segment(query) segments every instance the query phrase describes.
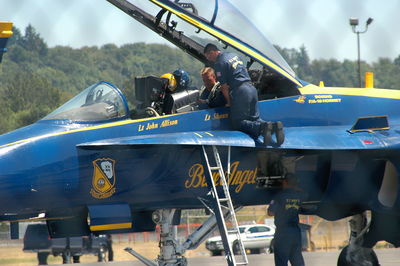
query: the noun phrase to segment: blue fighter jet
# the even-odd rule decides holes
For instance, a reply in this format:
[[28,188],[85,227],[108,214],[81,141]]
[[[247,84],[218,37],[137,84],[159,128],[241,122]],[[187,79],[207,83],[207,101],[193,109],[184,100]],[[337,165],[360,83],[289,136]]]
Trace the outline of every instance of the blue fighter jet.
[[[245,60],[254,85],[258,89],[260,114],[264,121],[282,121],[285,138],[280,146],[274,137],[266,147],[261,139],[255,139],[242,132],[232,130],[229,121],[229,108],[224,107],[198,110],[195,89],[168,93],[165,79],[151,76],[136,78],[136,106],[129,108],[126,98],[114,85],[103,81],[90,86],[56,110],[34,124],[0,136],[0,220],[14,223],[21,220],[33,220],[38,217],[45,217],[51,237],[65,237],[107,233],[152,231],[158,223],[161,229],[159,265],[185,265],[184,251],[198,246],[217,226],[222,234],[228,265],[236,265],[235,253],[241,254],[246,259],[240,244],[233,247],[227,242],[226,216],[234,217],[234,210],[242,206],[268,204],[280,188],[281,180],[294,174],[307,197],[302,208],[303,214],[316,215],[331,221],[353,216],[349,246],[340,254],[339,265],[353,265],[366,262],[379,265],[372,248],[377,241],[385,240],[398,247],[400,243],[400,188],[399,184],[400,156],[400,132],[399,117],[400,91],[374,88],[343,88],[321,87],[302,81],[259,30],[227,0],[198,1],[160,0],[139,1],[107,0],[113,5],[205,64],[204,45],[212,39],[227,49],[233,49]],[[214,215],[181,245],[173,236],[171,226],[179,223],[181,210],[206,208]],[[127,250],[149,265],[155,264],[131,250]],[[172,103],[167,109],[165,103],[168,96]],[[367,210],[371,215],[368,223],[366,214]]]

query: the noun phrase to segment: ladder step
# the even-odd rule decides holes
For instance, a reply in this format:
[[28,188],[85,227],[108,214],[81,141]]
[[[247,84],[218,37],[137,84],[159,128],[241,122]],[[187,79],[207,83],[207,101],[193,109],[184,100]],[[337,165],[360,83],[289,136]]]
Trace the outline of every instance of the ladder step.
[[[248,265],[248,261],[246,252],[243,245],[241,238],[240,230],[239,230],[236,216],[230,194],[228,180],[226,179],[224,171],[217,148],[214,146],[212,147],[216,166],[211,166],[210,164],[205,146],[202,146],[203,152],[203,158],[205,159],[207,166],[208,175],[206,175],[208,185],[211,185],[210,193],[212,193],[214,202],[216,206],[214,215],[219,217],[222,223],[219,227],[223,227],[224,231],[220,233],[226,236],[222,238],[225,246],[230,246],[228,239],[229,235],[231,236],[235,234],[240,246],[240,255],[241,259],[237,262],[235,257],[240,258],[232,253],[227,258],[227,262],[231,261],[235,265]],[[217,191],[215,182],[212,171],[218,171],[221,175],[222,181],[220,185],[224,190],[220,192]],[[230,169],[230,147],[228,147],[228,161],[227,168]],[[226,217],[230,215],[230,218]],[[229,229],[227,228],[229,223]]]
[[231,209],[227,206],[221,205],[221,208],[224,208],[225,210],[229,210]]

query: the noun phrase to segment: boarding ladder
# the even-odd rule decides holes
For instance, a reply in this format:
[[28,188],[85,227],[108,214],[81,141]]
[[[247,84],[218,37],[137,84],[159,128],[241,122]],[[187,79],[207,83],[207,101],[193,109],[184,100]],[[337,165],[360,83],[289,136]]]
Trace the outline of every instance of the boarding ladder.
[[[240,265],[248,265],[248,260],[240,234],[239,228],[229,190],[229,186],[225,175],[218,150],[216,146],[211,147],[216,166],[210,166],[210,160],[207,152],[210,148],[203,145],[202,148],[203,153],[202,155],[206,164],[205,175],[207,183],[211,193],[214,206],[214,215],[215,215],[223,244],[227,261],[229,266]],[[218,170],[220,177],[220,183],[223,189],[222,192],[218,193],[212,172]],[[227,176],[229,179],[230,173],[230,167],[231,147],[228,145],[227,164]],[[230,235],[234,235],[236,239],[233,243],[234,247],[233,247],[228,239]],[[235,257],[233,250],[240,252],[239,256]],[[227,226],[229,222],[230,226]]]

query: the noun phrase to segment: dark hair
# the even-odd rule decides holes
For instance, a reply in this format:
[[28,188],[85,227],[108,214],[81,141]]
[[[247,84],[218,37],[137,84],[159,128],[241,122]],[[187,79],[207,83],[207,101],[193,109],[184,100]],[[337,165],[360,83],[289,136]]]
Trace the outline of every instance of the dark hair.
[[204,48],[204,54],[207,53],[211,51],[220,51],[217,46],[211,43],[208,43]]

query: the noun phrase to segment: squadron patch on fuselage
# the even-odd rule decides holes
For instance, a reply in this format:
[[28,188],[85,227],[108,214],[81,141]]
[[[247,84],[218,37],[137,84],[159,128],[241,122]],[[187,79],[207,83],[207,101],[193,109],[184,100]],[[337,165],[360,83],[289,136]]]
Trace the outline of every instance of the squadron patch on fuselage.
[[111,196],[115,193],[116,189],[115,187],[116,183],[115,170],[115,160],[107,158],[103,158],[101,159],[96,159],[93,163],[94,170],[93,174],[92,183],[92,187],[89,193],[95,198],[100,199],[107,198]]

